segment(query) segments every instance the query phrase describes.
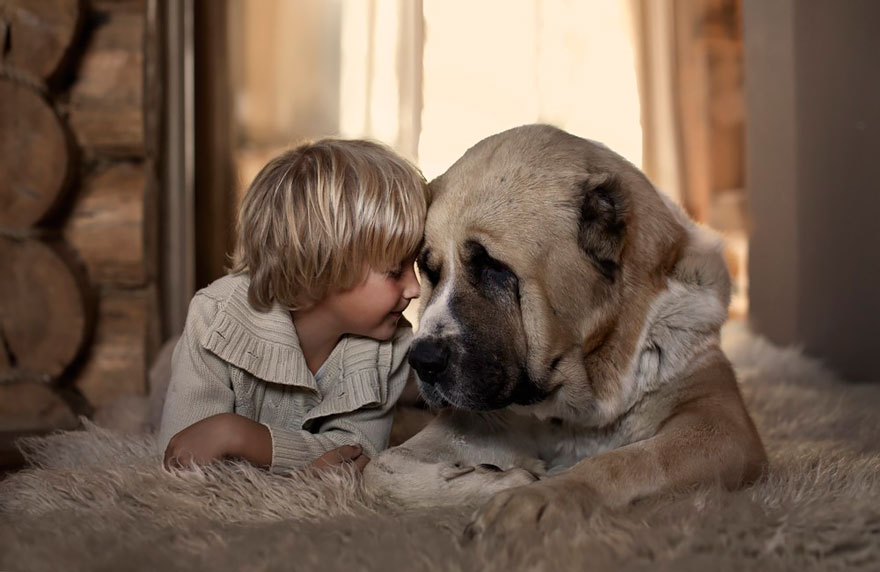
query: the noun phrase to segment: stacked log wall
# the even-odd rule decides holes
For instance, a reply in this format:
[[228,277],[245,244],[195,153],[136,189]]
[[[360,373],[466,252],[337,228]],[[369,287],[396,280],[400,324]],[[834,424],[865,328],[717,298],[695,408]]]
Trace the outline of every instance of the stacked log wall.
[[78,424],[78,415],[89,414],[123,396],[146,393],[146,371],[160,333],[157,284],[156,150],[154,129],[159,86],[146,84],[144,79],[156,53],[145,1],[0,1],[0,196],[0,415],[0,450],[7,446],[11,435],[72,428]]

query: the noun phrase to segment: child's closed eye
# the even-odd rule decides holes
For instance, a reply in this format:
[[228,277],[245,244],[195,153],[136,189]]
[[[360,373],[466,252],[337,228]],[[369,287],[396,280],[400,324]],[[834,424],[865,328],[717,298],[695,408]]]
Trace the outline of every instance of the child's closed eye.
[[415,259],[415,255],[402,261],[395,266],[385,271],[386,276],[394,280],[399,280],[406,274],[407,270],[411,268],[414,269]]
[[385,271],[386,276],[396,280],[401,278],[403,274],[403,267],[402,265],[395,268]]

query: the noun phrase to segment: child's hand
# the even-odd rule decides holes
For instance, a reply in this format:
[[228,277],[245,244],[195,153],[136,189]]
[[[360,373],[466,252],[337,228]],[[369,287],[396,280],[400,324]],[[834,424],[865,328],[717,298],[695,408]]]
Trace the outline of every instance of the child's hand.
[[361,445],[351,446],[346,445],[330,450],[310,464],[311,468],[316,470],[337,469],[343,467],[354,467],[360,474],[366,465],[370,462],[370,458],[363,454]]
[[172,437],[166,449],[164,457],[164,465],[166,469],[173,467],[181,467],[193,464],[201,465],[224,458],[235,456],[243,458],[256,465],[266,467],[271,464],[272,452],[271,434],[266,426],[233,413],[221,413],[202,420],[184,429]]

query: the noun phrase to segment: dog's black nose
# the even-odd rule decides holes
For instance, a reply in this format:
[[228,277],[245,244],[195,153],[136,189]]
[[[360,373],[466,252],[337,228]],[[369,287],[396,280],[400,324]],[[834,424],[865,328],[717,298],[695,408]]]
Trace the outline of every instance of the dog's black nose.
[[439,375],[446,369],[449,355],[449,349],[443,342],[422,340],[413,344],[410,349],[408,360],[411,366],[415,369],[422,381],[430,383],[434,383]]

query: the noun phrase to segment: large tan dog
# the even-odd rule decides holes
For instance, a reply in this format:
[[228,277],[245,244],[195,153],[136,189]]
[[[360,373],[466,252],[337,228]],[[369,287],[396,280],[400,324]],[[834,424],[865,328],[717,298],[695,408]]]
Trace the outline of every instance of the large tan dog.
[[726,318],[730,284],[717,241],[685,217],[678,207],[662,197],[639,170],[605,147],[545,125],[529,125],[481,140],[430,186],[432,198],[419,265],[422,281],[420,326],[409,355],[426,401],[444,411],[424,430],[400,446],[380,454],[363,473],[368,491],[387,500],[409,506],[479,503],[469,535],[503,537],[523,527],[552,528],[591,512],[598,505],[620,506],[649,495],[707,482],[735,488],[758,477],[767,463],[763,446],[743,403],[733,371],[719,347],[719,329]]

